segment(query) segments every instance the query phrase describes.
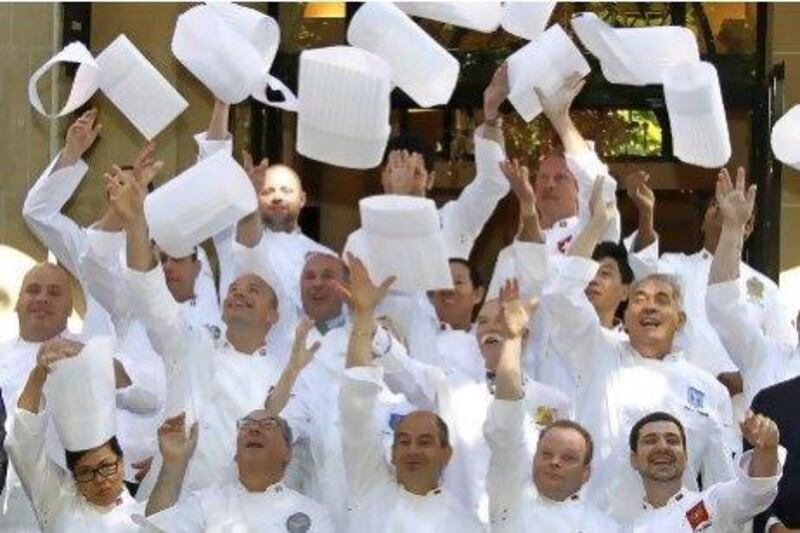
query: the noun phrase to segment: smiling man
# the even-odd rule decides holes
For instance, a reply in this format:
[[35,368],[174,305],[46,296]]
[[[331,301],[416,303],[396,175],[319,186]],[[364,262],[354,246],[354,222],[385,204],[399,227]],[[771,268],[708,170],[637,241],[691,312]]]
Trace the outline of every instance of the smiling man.
[[740,531],[755,515],[769,507],[776,495],[782,467],[778,454],[779,431],[775,422],[764,416],[750,412],[741,424],[742,434],[755,449],[745,453],[738,461],[736,477],[728,481],[710,485],[700,493],[684,487],[683,477],[687,464],[687,436],[681,421],[668,413],[656,412],[647,415],[636,422],[629,435],[630,465],[641,477],[645,490],[645,497],[638,512],[630,524],[630,530],[641,533],[704,531],[710,533]]
[[598,263],[588,258],[613,217],[612,208],[597,197],[593,203],[591,220],[572,245],[569,256],[565,257],[555,279],[542,297],[541,310],[548,314],[552,340],[577,387],[577,420],[588,428],[597,443],[598,455],[586,494],[591,501],[613,513],[621,521],[634,511],[630,504],[641,492],[641,486],[632,473],[624,468],[627,457],[627,428],[647,413],[660,410],[671,413],[682,421],[687,431],[688,461],[683,477],[687,487],[696,489],[700,473],[705,485],[733,478],[732,452],[727,445],[730,441],[731,402],[726,390],[714,377],[687,361],[682,352],[674,347],[675,338],[685,323],[680,286],[670,275],[655,274],[636,281],[630,288],[624,323],[628,336],[606,329],[585,290],[595,278],[600,267]]
[[179,499],[180,491],[187,465],[197,443],[198,431],[196,424],[187,434],[184,415],[168,419],[159,429],[159,445],[164,462],[158,480],[147,505],[147,524],[168,533],[234,530],[332,533],[334,529],[330,515],[324,506],[284,485],[283,481],[292,452],[292,435],[288,424],[283,418],[271,415],[265,410],[258,408],[237,421],[236,453],[234,458],[238,475],[236,482],[221,483],[207,489],[193,492]]

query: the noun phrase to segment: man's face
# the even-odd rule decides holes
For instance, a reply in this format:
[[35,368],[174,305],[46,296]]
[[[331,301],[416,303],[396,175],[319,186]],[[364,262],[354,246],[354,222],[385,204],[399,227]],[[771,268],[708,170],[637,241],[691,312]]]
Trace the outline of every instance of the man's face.
[[411,480],[423,480],[433,486],[437,485],[441,474],[452,454],[452,448],[448,446],[442,446],[439,430],[434,413],[422,411],[416,411],[406,415],[398,425],[394,437],[392,448],[392,463],[395,467],[398,481],[402,484]]
[[685,321],[685,317],[671,285],[664,281],[656,279],[647,279],[634,286],[629,297],[628,306],[625,313],[625,325],[628,332],[632,346],[637,349],[642,346],[657,346],[669,351],[672,345],[674,337]]
[[453,283],[453,289],[432,291],[429,293],[431,301],[436,311],[439,320],[450,325],[461,325],[471,323],[472,313],[476,305],[480,303],[483,293],[483,288],[473,286],[468,267],[462,263],[451,260],[449,264]]
[[229,326],[236,324],[246,327],[263,328],[269,329],[278,319],[278,311],[276,305],[274,292],[264,280],[255,274],[245,274],[236,279],[230,286],[223,304],[222,320]]
[[677,480],[681,478],[686,466],[686,455],[685,446],[679,429],[672,421],[657,421],[646,424],[639,429],[636,452],[631,452],[631,464],[634,469],[639,472],[643,479],[664,482]]
[[[118,498],[123,488],[124,470],[121,457],[117,456],[109,445],[105,445],[84,454],[75,465],[73,474],[79,491],[90,503],[99,506],[108,506],[114,504]],[[90,476],[94,472],[93,479],[86,481],[77,481],[84,476]],[[105,472],[113,472],[106,476]]]
[[293,170],[283,165],[274,165],[267,169],[264,183],[259,194],[259,208],[264,222],[270,229],[292,229],[296,226],[300,211],[305,205],[306,197],[299,178]]
[[554,501],[563,501],[579,491],[582,485],[588,481],[591,473],[589,465],[584,464],[587,451],[587,443],[581,434],[576,430],[568,428],[553,427],[538,442],[533,464],[533,479],[538,492]]
[[235,459],[239,472],[262,473],[266,476],[276,476],[281,479],[291,457],[291,448],[285,439],[278,422],[274,417],[270,417],[265,410],[260,409],[252,412],[238,422],[239,427],[237,439],[237,450]]
[[534,181],[533,186],[536,199],[536,204],[546,224],[551,224],[577,214],[577,181],[568,168],[565,159],[560,156],[549,156],[542,159],[539,164],[538,172]]
[[195,295],[194,287],[196,279],[201,269],[201,264],[195,255],[182,258],[174,258],[157,249],[168,288],[177,302],[182,303],[192,299]]
[[477,317],[475,333],[482,356],[483,356],[486,369],[492,371],[496,369],[503,347],[503,342],[505,339],[505,329],[503,326],[501,314],[501,307],[498,299],[485,301]]
[[23,339],[32,342],[41,342],[54,337],[63,331],[66,327],[68,318],[72,310],[72,301],[69,277],[63,269],[55,265],[44,264],[36,266],[28,272],[23,280],[15,310],[18,315],[20,333]]
[[612,258],[607,257],[600,260],[599,268],[594,278],[585,289],[585,293],[588,299],[599,313],[610,312],[614,312],[622,301],[624,301],[627,297],[629,286],[623,283],[618,263]]
[[325,254],[313,254],[308,257],[301,275],[301,297],[304,310],[309,317],[316,322],[329,320],[340,315],[342,311],[343,300],[337,285],[345,280],[345,273],[344,266],[339,258]]

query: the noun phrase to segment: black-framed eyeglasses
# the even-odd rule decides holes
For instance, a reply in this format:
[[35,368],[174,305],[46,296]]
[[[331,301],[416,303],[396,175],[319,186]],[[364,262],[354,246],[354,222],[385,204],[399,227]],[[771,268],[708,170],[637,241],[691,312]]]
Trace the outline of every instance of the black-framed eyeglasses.
[[277,418],[275,417],[262,418],[258,419],[250,417],[243,417],[237,421],[237,430],[249,427],[257,427],[266,430],[273,430],[278,428],[280,424]]
[[76,469],[73,475],[76,481],[80,483],[84,483],[95,480],[98,475],[103,478],[108,478],[116,474],[119,470],[122,461],[119,459],[112,463],[101,463],[97,468]]

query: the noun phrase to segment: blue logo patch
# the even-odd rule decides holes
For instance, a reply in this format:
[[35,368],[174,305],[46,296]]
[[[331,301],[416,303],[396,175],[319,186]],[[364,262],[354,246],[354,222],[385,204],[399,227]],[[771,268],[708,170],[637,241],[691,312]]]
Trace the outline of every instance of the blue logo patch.
[[391,413],[389,417],[389,422],[388,420],[389,427],[393,430],[391,431],[396,431],[397,427],[405,416],[401,414],[397,413]]
[[688,387],[688,401],[691,407],[698,409],[702,409],[704,407],[704,403],[705,393],[693,387]]

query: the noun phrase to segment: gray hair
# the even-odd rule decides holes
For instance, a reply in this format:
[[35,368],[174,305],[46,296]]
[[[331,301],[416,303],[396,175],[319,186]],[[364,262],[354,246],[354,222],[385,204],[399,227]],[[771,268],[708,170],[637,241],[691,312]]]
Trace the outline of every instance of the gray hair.
[[630,289],[630,294],[634,294],[637,289],[646,282],[656,282],[668,285],[671,289],[678,306],[682,311],[683,307],[683,295],[681,287],[677,279],[674,275],[661,273],[654,273],[637,280],[633,283]]

